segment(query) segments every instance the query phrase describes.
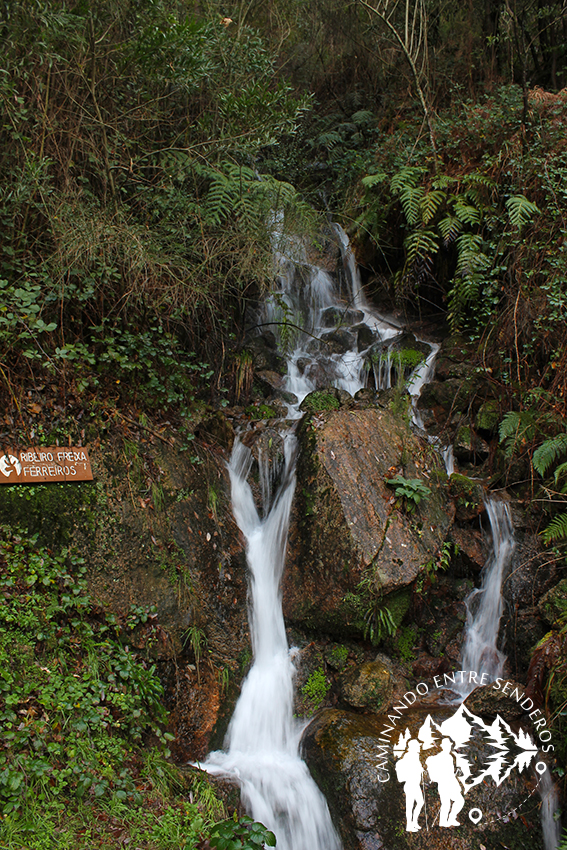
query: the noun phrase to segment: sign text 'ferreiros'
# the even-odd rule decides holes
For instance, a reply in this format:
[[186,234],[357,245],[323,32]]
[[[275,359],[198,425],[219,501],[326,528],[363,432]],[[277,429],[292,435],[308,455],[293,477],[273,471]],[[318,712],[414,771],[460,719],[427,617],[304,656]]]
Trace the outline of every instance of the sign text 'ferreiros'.
[[61,482],[89,481],[93,479],[89,456],[87,450],[81,447],[59,447],[35,447],[22,450],[12,449],[0,449],[0,484],[29,484]]

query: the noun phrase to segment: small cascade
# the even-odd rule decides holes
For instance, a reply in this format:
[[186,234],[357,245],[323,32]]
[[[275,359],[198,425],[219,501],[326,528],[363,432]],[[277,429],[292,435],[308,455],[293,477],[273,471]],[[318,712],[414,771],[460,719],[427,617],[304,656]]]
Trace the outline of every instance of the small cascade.
[[[254,663],[244,683],[228,732],[225,752],[212,752],[203,767],[210,772],[238,779],[244,804],[253,817],[275,832],[280,850],[339,850],[340,843],[333,826],[325,799],[312,778],[298,751],[302,725],[293,719],[293,660],[287,642],[281,603],[280,582],[283,571],[290,511],[295,487],[296,439],[291,433],[284,440],[285,461],[279,487],[271,499],[271,487],[264,485],[264,517],[260,519],[247,478],[252,464],[252,452],[237,440],[234,447],[229,467],[234,515],[247,543],[247,559],[251,575],[251,629]],[[264,482],[268,481],[267,460],[260,458],[260,479]]]
[[[501,589],[504,572],[510,562],[515,546],[514,532],[508,503],[488,498],[485,503],[491,527],[493,544],[493,553],[483,570],[481,587],[473,590],[466,600],[467,618],[461,665],[462,670],[476,671],[479,677],[486,673],[488,683],[501,676],[506,656],[497,647],[498,635],[503,606]],[[474,689],[474,685],[465,685],[459,694],[463,699]]]
[[561,827],[559,818],[557,817],[559,810],[559,796],[551,776],[551,771],[548,769],[544,771],[539,780],[539,786],[542,803],[541,808],[541,820],[544,843],[544,850],[555,850],[559,847],[561,836]]

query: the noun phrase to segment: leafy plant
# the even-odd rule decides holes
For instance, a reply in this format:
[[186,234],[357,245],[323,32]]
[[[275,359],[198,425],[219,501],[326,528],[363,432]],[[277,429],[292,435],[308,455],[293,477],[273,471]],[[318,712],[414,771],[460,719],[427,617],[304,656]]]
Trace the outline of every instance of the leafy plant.
[[211,830],[209,840],[210,846],[216,850],[256,850],[260,848],[276,846],[276,838],[273,832],[269,831],[266,827],[246,816],[242,816],[238,818],[231,818],[214,825]]
[[310,674],[307,681],[302,689],[302,694],[309,700],[312,705],[314,710],[318,710],[325,699],[330,686],[327,680],[323,669],[319,668]]
[[395,492],[396,498],[400,500],[405,500],[406,509],[409,513],[413,513],[419,505],[423,499],[427,498],[431,493],[430,488],[425,485],[421,479],[407,479],[400,475],[394,477],[386,480],[386,484],[394,488]]

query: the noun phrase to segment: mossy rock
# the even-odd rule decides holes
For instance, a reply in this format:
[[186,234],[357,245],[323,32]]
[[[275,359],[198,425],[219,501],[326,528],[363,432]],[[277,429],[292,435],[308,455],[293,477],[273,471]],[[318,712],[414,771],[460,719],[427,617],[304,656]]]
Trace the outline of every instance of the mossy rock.
[[552,626],[561,627],[567,622],[567,579],[564,579],[549,590],[540,600],[538,605],[538,609],[544,620]]
[[300,405],[300,409],[305,412],[311,413],[339,409],[340,403],[335,394],[330,390],[318,390],[307,395]]
[[8,523],[13,527],[20,527],[30,534],[39,536],[39,544],[53,545],[69,543],[78,524],[94,530],[102,505],[98,504],[105,496],[95,482],[76,482],[74,483],[50,483],[46,484],[5,486],[0,489],[0,521]]
[[500,419],[499,406],[497,401],[490,400],[481,405],[476,415],[475,422],[475,428],[492,436],[497,433]]
[[474,481],[466,476],[458,473],[453,473],[449,478],[448,491],[450,496],[454,499],[457,511],[455,516],[459,521],[464,522],[471,520],[480,514],[484,508],[484,500],[485,492],[484,488],[478,481]]
[[367,709],[377,712],[386,709],[392,699],[394,677],[391,666],[385,656],[379,656],[377,660],[364,663],[351,669],[342,676],[340,683],[340,695],[344,703],[354,708]]

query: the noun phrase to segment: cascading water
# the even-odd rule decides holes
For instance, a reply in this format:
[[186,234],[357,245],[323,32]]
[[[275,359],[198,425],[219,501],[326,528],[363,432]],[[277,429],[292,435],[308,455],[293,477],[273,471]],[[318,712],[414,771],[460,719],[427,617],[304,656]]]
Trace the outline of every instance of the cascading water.
[[[254,662],[246,679],[227,733],[226,750],[211,753],[203,766],[206,770],[235,778],[240,783],[243,802],[254,817],[276,833],[279,850],[338,850],[341,846],[324,799],[298,752],[302,725],[293,719],[293,652],[288,649],[281,603],[280,583],[283,572],[290,510],[295,486],[296,441],[293,432],[284,437],[285,461],[278,489],[273,496],[267,458],[259,457],[259,474],[264,512],[260,518],[247,478],[252,464],[252,452],[237,439],[229,466],[233,511],[247,544],[247,559],[251,576],[250,621]],[[341,241],[345,269],[350,270],[348,303],[341,300],[334,281],[325,271],[308,265],[304,260],[298,266],[298,245],[293,245],[294,258],[280,254],[275,290],[266,301],[258,324],[273,326],[281,349],[288,350],[286,388],[297,399],[289,405],[288,419],[298,419],[300,401],[319,385],[334,385],[353,394],[365,385],[364,354],[359,351],[357,336],[348,325],[364,320],[376,339],[385,340],[400,332],[372,312],[364,300],[359,282],[352,277],[353,262]],[[344,328],[352,343],[341,355],[328,351],[323,336],[334,323]]]
[[[461,669],[476,671],[479,677],[486,673],[486,683],[491,682],[501,675],[506,657],[497,647],[499,627],[503,608],[501,588],[504,572],[510,562],[515,546],[514,532],[509,506],[506,502],[488,498],[485,503],[491,527],[493,544],[493,554],[484,568],[481,587],[473,590],[466,599],[467,617],[461,664]],[[461,694],[463,698],[474,689],[474,685],[464,685]]]
[[227,752],[212,752],[203,768],[236,778],[240,784],[243,801],[253,817],[274,831],[280,850],[339,850],[340,843],[333,826],[325,800],[299,755],[298,748],[302,726],[293,719],[293,661],[287,642],[281,604],[280,583],[284,565],[289,516],[295,485],[296,438],[291,434],[285,438],[285,461],[280,483],[270,507],[269,492],[264,519],[259,516],[247,478],[252,462],[252,452],[237,440],[229,467],[234,515],[247,543],[247,558],[251,575],[251,600],[250,617],[254,663],[244,683],[227,735]]

